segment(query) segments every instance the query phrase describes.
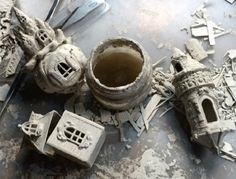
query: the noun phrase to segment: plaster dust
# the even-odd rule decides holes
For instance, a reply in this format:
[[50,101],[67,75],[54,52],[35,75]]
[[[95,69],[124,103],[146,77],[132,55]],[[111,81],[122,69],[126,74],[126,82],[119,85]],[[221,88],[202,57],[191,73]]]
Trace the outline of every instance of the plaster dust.
[[17,105],[13,104],[10,104],[7,109],[7,111],[11,114],[14,119],[18,119],[19,115],[20,115],[21,107]]
[[152,149],[147,149],[143,154],[142,156],[134,160],[129,158],[122,159],[121,161],[116,163],[113,165],[105,166],[107,165],[95,164],[95,165],[98,169],[96,173],[97,176],[103,178],[117,178],[124,179],[122,178],[141,179],[153,179],[160,178],[181,179],[186,178],[185,172],[181,169],[177,165],[175,160],[167,163],[163,157],[159,157],[157,153]]
[[6,168],[7,168],[9,163],[11,162],[15,162],[16,158],[16,155],[20,149],[20,145],[21,141],[19,140],[13,139],[9,139],[11,140],[0,140],[1,141],[0,144],[0,161],[5,167]]
[[96,78],[98,78],[101,83],[109,87],[114,87],[123,86],[133,82],[138,76],[142,70],[143,63],[143,59],[141,58],[139,53],[130,48],[124,47],[121,47],[117,48],[110,48],[108,49],[104,52],[98,55],[97,60],[97,62],[94,67],[94,74]]

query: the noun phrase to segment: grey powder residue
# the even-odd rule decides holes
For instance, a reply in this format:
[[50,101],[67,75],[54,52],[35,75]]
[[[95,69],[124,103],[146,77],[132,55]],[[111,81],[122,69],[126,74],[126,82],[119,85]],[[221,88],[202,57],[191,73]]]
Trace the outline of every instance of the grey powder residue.
[[173,171],[171,171],[172,167],[172,165],[167,163],[165,160],[157,156],[157,154],[153,149],[149,149],[144,152],[140,161],[140,166],[132,173],[131,173],[130,177],[136,179],[141,179],[168,178],[176,178],[174,179],[181,178],[186,178],[183,170],[178,168],[173,169]]
[[15,161],[16,154],[17,154],[20,148],[20,142],[19,140],[11,139],[12,140],[7,140],[5,141],[1,140],[0,145],[0,161],[7,169],[9,162],[14,161]]
[[158,156],[158,154],[152,149],[147,149],[140,158],[134,159],[135,160],[128,158],[123,159],[119,162],[114,164],[107,167],[106,165],[96,164],[94,165],[99,169],[95,172],[98,177],[107,178],[118,178],[123,179],[121,178],[142,179],[147,179],[166,178],[181,179],[186,178],[186,175],[183,169],[179,168],[175,161],[169,162],[165,162],[167,161],[163,158]]

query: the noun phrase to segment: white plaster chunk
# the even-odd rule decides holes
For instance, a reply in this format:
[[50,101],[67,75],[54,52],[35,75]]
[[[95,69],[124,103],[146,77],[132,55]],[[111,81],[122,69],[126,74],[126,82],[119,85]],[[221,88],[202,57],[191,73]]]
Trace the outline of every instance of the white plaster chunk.
[[128,144],[124,147],[128,150],[130,150],[132,147]]
[[140,108],[142,116],[143,121],[146,129],[147,131],[149,128],[149,124],[147,120],[146,113],[144,109],[143,104],[140,104]]
[[233,151],[233,149],[231,145],[232,144],[227,143],[229,142],[224,142],[223,145],[222,149],[221,147],[221,152],[224,154],[220,156],[223,158],[229,160],[233,162],[235,162],[236,160],[236,155]]
[[189,39],[186,43],[186,47],[188,51],[192,57],[194,59],[200,61],[204,59],[208,56],[206,51],[204,50],[202,46],[197,39],[194,39],[193,38]]
[[5,85],[0,86],[0,101],[5,101],[7,95],[10,88],[11,87],[7,84],[3,84]]
[[227,51],[227,56],[231,59],[232,59],[236,58],[236,49],[232,49],[232,50]]
[[207,26],[209,41],[210,45],[215,45],[215,39],[213,26],[214,26],[212,21],[207,21]]
[[129,121],[130,117],[130,115],[128,111],[125,111],[121,112],[117,112],[116,114],[116,118],[119,124],[120,123],[121,124],[126,122]]
[[192,26],[191,30],[192,36],[197,37],[203,37],[208,36],[208,30],[206,26],[202,26],[200,27],[195,27],[193,28]]

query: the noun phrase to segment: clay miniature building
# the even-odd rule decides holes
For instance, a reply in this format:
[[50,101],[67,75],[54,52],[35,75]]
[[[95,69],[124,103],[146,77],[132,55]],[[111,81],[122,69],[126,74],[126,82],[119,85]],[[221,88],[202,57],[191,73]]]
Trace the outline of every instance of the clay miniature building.
[[235,130],[235,124],[233,120],[226,120],[222,118],[219,102],[215,86],[211,79],[210,70],[202,64],[197,61],[186,55],[178,49],[175,49],[172,58],[172,64],[174,67],[176,73],[175,78],[173,83],[176,89],[176,93],[177,97],[181,100],[185,108],[186,117],[189,124],[191,128],[191,139],[196,142],[206,147],[215,149],[219,154],[221,146],[223,145],[222,140],[226,133],[231,130]]
[[54,151],[51,147],[47,145],[46,140],[47,142],[48,137],[52,132],[58,122],[60,118],[60,116],[56,111],[52,111],[44,115],[33,113],[32,111],[29,121],[26,122],[20,125],[18,125],[22,130],[27,137],[28,137],[30,141],[37,150],[42,153],[46,155],[54,155]]
[[19,45],[22,49],[27,57],[28,62],[26,63],[25,68],[33,73],[34,78],[38,86],[44,91],[48,93],[71,93],[77,90],[78,85],[83,78],[86,63],[87,59],[81,50],[77,47],[71,44],[71,39],[65,37],[64,33],[59,29],[55,30],[50,27],[47,23],[39,19],[31,19],[25,14],[17,8],[13,8],[16,16],[19,22],[19,26],[16,26],[13,30]]
[[50,136],[47,142],[48,145],[55,149],[56,153],[60,154],[65,157],[69,159],[73,160],[83,165],[90,167],[92,166],[105,140],[105,128],[83,117],[77,115],[68,111],[65,111],[62,116],[56,127]]
[[32,113],[29,120],[21,125],[19,125],[24,133],[35,147],[38,151],[46,155],[52,156],[56,153],[65,157],[66,158],[73,160],[83,165],[90,167],[92,166],[105,140],[105,128],[83,117],[77,115],[68,111],[64,112],[61,118],[59,114],[55,111],[51,111],[45,115],[37,114],[33,112]]

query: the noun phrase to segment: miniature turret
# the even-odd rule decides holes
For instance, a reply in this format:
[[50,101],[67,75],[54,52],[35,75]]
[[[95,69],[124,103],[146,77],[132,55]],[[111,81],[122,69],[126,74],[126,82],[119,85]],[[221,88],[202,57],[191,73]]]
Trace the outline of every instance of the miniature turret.
[[197,61],[186,55],[178,49],[174,49],[174,52],[172,58],[172,64],[175,70],[175,78],[173,82],[176,89],[176,93],[177,97],[181,100],[185,108],[186,117],[190,127],[191,127],[191,139],[196,142],[206,147],[214,149],[219,153],[222,146],[223,145],[222,140],[226,133],[231,130],[235,130],[235,126],[234,121],[230,120],[226,120],[222,118],[218,97],[216,91],[215,86],[212,79],[210,74],[210,70],[202,64]]

